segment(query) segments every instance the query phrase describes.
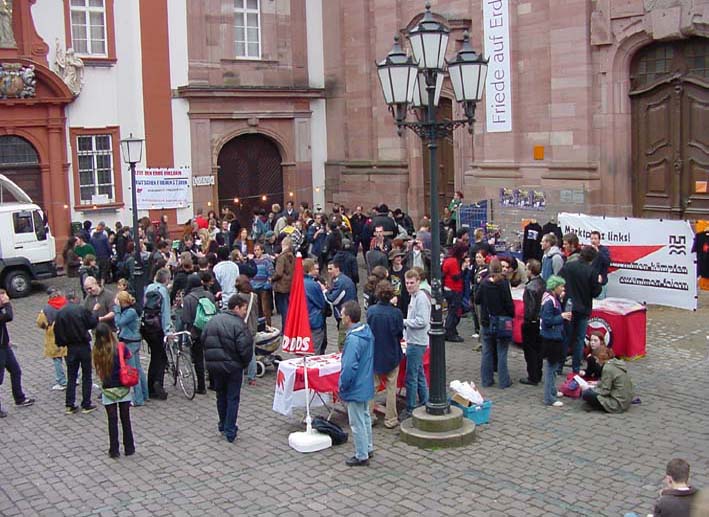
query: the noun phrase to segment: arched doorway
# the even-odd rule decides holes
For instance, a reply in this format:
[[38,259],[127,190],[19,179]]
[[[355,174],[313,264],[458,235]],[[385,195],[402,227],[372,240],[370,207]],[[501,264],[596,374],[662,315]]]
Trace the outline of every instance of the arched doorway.
[[[41,176],[38,153],[30,142],[19,136],[9,135],[11,136],[0,136],[0,173],[6,176],[26,192],[35,203],[44,209]],[[17,201],[7,192],[0,192],[0,202]]]
[[709,39],[697,37],[682,41],[655,43],[640,50],[633,60],[631,66],[632,139],[633,155],[633,197],[634,215],[643,217],[686,218],[703,218],[709,216],[709,195],[706,190],[709,179]]
[[[454,150],[453,135],[450,134],[438,140],[437,156],[439,172],[438,179],[438,201],[440,216],[443,212],[443,208],[447,207],[453,197],[455,188],[454,159]],[[430,175],[429,171],[430,153],[427,145],[424,141],[422,144],[424,185],[424,206],[428,207],[426,213],[430,213]],[[449,121],[453,120],[453,110],[451,98],[440,97],[437,114],[438,121]]]
[[247,134],[235,138],[226,143],[221,150],[218,157],[218,191],[220,208],[229,207],[234,211],[242,225],[247,226],[255,209],[265,208],[268,213],[273,202],[284,206],[282,159],[278,148],[274,142],[265,136],[257,134]]

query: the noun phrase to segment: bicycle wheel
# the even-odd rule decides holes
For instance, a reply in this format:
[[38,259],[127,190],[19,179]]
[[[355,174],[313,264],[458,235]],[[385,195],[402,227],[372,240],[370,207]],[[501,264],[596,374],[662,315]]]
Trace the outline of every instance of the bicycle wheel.
[[196,391],[196,373],[190,357],[183,352],[178,355],[177,358],[176,370],[177,374],[176,376],[181,389],[186,397],[190,400],[194,399]]

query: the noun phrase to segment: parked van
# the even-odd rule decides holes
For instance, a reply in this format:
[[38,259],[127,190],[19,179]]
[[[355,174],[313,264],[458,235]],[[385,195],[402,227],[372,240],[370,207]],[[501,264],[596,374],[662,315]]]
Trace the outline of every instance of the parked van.
[[21,297],[31,294],[31,281],[57,277],[55,240],[50,231],[43,212],[20,187],[0,173],[0,285],[6,289],[10,297]]

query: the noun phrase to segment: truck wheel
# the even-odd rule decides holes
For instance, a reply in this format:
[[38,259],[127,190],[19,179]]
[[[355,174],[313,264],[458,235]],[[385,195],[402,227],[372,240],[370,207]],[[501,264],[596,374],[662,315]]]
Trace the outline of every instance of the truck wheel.
[[5,287],[11,298],[17,298],[26,296],[31,293],[31,279],[28,273],[18,269],[17,271],[13,271],[7,274],[5,278]]

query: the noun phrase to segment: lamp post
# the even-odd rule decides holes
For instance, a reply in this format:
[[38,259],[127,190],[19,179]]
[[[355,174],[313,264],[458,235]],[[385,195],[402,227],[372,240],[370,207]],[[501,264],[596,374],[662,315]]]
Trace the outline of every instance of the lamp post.
[[[430,397],[425,411],[430,415],[444,415],[450,412],[446,389],[446,367],[444,330],[443,326],[438,193],[437,150],[439,139],[451,134],[455,128],[466,125],[472,135],[476,103],[481,100],[485,82],[488,61],[474,51],[470,43],[469,34],[465,33],[462,47],[453,60],[447,61],[445,57],[450,31],[448,27],[435,19],[427,1],[422,19],[407,35],[411,47],[412,57],[402,50],[397,34],[393,48],[385,59],[376,65],[385,101],[394,117],[400,137],[405,128],[412,130],[423,140],[429,149],[430,203],[432,230],[431,284],[434,301],[431,312],[430,329],[431,358],[430,363]],[[436,115],[439,98],[446,72],[450,79],[456,99],[464,107],[465,119],[437,121]],[[406,121],[407,111],[416,111],[417,121]]]
[[131,175],[132,220],[134,245],[134,265],[133,284],[135,292],[136,303],[141,307],[143,302],[144,279],[143,276],[143,263],[141,254],[138,223],[138,212],[136,182],[136,164],[142,160],[143,143],[143,139],[135,138],[134,138],[131,132],[128,138],[121,140],[121,149],[124,162],[129,164]]

